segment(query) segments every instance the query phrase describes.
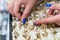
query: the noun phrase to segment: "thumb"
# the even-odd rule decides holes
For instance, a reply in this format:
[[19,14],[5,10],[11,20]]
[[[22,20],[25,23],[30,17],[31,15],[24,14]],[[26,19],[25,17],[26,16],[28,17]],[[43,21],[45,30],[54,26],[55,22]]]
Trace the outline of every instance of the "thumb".
[[58,15],[49,17],[42,20],[38,20],[34,22],[36,25],[43,24],[47,24],[50,23],[48,24],[55,23],[60,23],[60,17],[59,19],[60,15],[60,14]]

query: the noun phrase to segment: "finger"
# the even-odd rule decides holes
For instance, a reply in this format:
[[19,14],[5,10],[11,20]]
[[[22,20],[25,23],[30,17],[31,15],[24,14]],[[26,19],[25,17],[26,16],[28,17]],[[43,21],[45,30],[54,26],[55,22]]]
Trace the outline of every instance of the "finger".
[[49,10],[48,12],[48,16],[54,16],[58,14],[60,14],[60,11],[58,10]]
[[60,23],[56,23],[56,24],[60,26]]
[[60,4],[56,4],[58,3],[55,4],[50,7],[50,9],[55,10],[60,10]]
[[48,16],[53,16],[54,11],[55,9],[53,4],[49,9],[48,14]]
[[48,14],[49,16],[53,15],[53,14],[55,10],[59,10],[60,12],[60,6],[57,5],[60,5],[60,4],[55,4],[53,5],[49,8]]
[[8,8],[9,13],[13,16],[14,16],[13,9],[11,8],[12,9]]
[[19,14],[20,9],[19,9],[21,5],[21,1],[16,0],[14,5],[13,12],[16,17],[20,19],[21,17],[20,12]]
[[53,23],[57,23],[58,21],[58,24],[60,20],[59,16],[60,18],[60,14],[52,17],[50,17],[46,18],[42,20],[35,21],[34,23],[38,25],[41,24],[48,24],[49,22],[49,24]]
[[23,18],[27,18],[31,11],[34,5],[33,3],[29,3],[27,4],[22,16],[22,21],[23,19]]
[[10,0],[7,5],[8,10],[13,17],[14,15],[13,10],[13,6],[15,1],[14,0]]
[[48,14],[48,16],[53,16],[53,10],[51,9],[49,9]]

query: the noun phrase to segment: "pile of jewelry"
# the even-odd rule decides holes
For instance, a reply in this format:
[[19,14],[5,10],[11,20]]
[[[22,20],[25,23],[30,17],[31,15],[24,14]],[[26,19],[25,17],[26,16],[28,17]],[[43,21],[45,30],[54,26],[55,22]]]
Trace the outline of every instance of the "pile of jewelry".
[[[37,26],[33,25],[34,21],[37,20],[41,20],[48,17],[47,15],[48,9],[44,6],[44,2],[42,5],[42,2],[39,6],[35,7],[34,6],[34,10],[28,18],[26,23],[23,25],[23,23],[19,20],[17,19],[19,18],[13,17],[12,18],[13,22],[12,23],[12,29],[13,27],[12,34],[13,40],[60,40],[60,28],[55,28],[58,27],[54,25],[56,24],[42,24]],[[54,4],[57,2],[53,1],[52,2],[48,2]],[[40,11],[40,9],[41,9],[41,10]]]

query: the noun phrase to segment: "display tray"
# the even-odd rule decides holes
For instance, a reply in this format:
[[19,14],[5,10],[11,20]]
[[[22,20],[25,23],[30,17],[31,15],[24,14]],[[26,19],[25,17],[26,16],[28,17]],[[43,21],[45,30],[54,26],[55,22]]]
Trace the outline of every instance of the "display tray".
[[[37,26],[33,25],[34,21],[37,20],[41,20],[48,17],[47,14],[48,10],[44,5],[44,3],[39,4],[37,7],[32,8],[34,9],[29,17],[28,16],[27,22],[23,25],[20,19],[19,21],[18,18],[14,17],[12,17],[12,30],[13,28],[12,32],[12,36],[13,40],[60,40],[60,27],[56,26],[56,24],[42,24]],[[49,3],[54,4],[58,2],[56,1],[52,1],[50,2],[46,2]]]

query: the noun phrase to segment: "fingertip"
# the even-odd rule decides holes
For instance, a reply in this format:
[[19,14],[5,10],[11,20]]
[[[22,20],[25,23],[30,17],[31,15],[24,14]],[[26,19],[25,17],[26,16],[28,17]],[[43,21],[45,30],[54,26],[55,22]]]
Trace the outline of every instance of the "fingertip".
[[25,24],[27,19],[25,18],[23,18],[22,23]]
[[37,26],[37,25],[34,21],[33,25]]
[[27,19],[29,14],[27,13],[23,13],[21,20],[23,20],[25,17]]
[[33,25],[38,25],[42,24],[40,21],[40,20],[36,21],[35,21]]

